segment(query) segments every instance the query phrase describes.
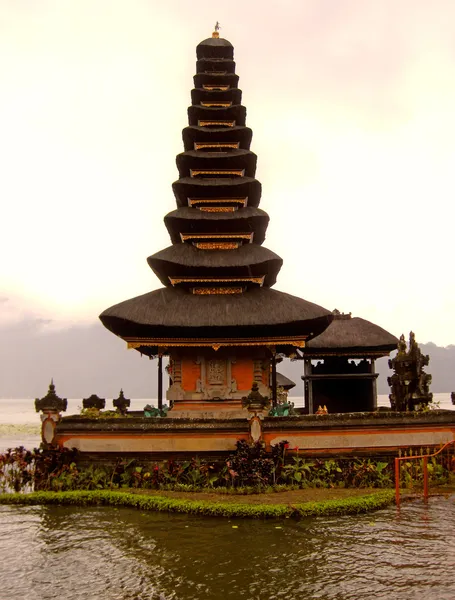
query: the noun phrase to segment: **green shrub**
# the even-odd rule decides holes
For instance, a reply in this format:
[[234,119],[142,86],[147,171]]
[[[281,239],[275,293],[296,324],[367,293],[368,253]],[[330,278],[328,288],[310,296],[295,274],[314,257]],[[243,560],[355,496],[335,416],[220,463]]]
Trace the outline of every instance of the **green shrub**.
[[231,503],[227,504],[215,502],[183,500],[158,496],[144,495],[115,491],[98,491],[36,492],[29,494],[0,494],[0,504],[21,505],[42,505],[46,504],[88,506],[98,505],[119,506],[162,512],[171,512],[210,516],[234,518],[281,518],[290,517],[297,518],[313,516],[325,516],[351,514],[357,514],[382,508],[393,502],[394,496],[393,491],[381,492],[361,497],[353,497],[340,500],[331,500],[323,502],[311,502],[293,505],[275,504],[253,504]]

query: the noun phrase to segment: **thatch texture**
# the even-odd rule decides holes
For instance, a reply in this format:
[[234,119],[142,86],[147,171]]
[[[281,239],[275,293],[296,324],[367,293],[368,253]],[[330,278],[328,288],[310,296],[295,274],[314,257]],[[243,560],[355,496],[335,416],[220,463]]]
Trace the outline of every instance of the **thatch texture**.
[[220,127],[214,128],[210,128],[195,126],[190,126],[183,129],[182,135],[185,151],[193,150],[195,142],[239,142],[240,148],[249,150],[252,137],[252,130],[247,127],[240,127],[236,126],[231,128],[224,128]]
[[246,119],[246,108],[242,105],[235,105],[225,108],[212,107],[192,106],[188,106],[188,116],[190,125],[198,125],[198,120],[234,120],[237,126],[244,126]]
[[204,84],[216,84],[218,83],[229,84],[232,89],[238,87],[239,75],[233,73],[229,73],[222,75],[211,73],[198,73],[193,77],[194,83],[194,88],[200,88]]
[[169,276],[246,276],[265,276],[264,286],[272,286],[276,281],[276,277],[282,265],[282,259],[272,251],[256,244],[248,244],[232,250],[201,250],[188,243],[180,243],[169,247],[149,257],[146,261],[164,285],[169,285]]
[[228,73],[235,73],[235,68],[236,64],[232,59],[216,58],[203,58],[196,61],[196,73],[204,73],[208,71],[225,71]]
[[188,206],[188,198],[248,198],[248,206],[252,206],[257,207],[260,201],[261,195],[261,185],[259,181],[255,179],[247,177],[240,177],[232,179],[220,178],[214,178],[206,179],[186,177],[173,182],[172,187],[178,206]]
[[206,39],[199,43],[196,49],[197,58],[198,60],[206,58],[216,58],[233,59],[234,49],[231,43],[227,40],[223,38],[216,38],[212,37]]
[[247,338],[252,336],[315,335],[326,327],[332,318],[331,313],[322,307],[291,295],[266,288],[251,289],[243,294],[220,296],[199,296],[177,288],[164,288],[139,296],[116,305],[103,312],[99,317],[104,325],[114,333],[122,337],[178,337],[199,339],[221,337]]
[[277,371],[276,376],[277,374],[277,386],[282,388],[286,390],[289,390],[296,386],[296,383],[291,380],[287,377],[281,373]]
[[364,319],[356,317],[352,318],[347,315],[335,315],[334,319],[328,328],[320,335],[309,342],[303,351],[304,355],[327,353],[332,353],[335,351],[347,350],[363,352],[370,350],[373,351],[379,351],[384,350],[385,354],[397,348],[398,340],[397,338],[382,328]]
[[211,102],[219,102],[228,101],[235,105],[236,104],[241,104],[242,91],[238,88],[234,88],[222,91],[223,90],[207,90],[200,88],[194,88],[191,92],[191,96],[192,104],[199,104],[204,101]]
[[191,169],[210,170],[224,170],[237,169],[244,170],[244,176],[254,178],[256,169],[257,155],[248,150],[239,149],[237,150],[229,150],[225,152],[200,152],[192,150],[177,155],[176,162],[180,178],[189,177]]
[[260,209],[248,206],[233,212],[207,212],[188,207],[182,207],[167,214],[164,219],[166,227],[174,244],[181,242],[180,233],[239,233],[254,232],[254,243],[261,244],[264,240],[269,218],[266,212]]

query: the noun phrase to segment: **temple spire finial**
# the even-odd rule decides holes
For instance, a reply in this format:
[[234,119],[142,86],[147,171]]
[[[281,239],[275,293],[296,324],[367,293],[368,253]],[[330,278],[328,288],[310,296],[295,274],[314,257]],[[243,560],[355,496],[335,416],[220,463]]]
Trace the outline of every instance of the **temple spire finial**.
[[212,38],[219,38],[219,31],[221,27],[218,21],[216,21],[216,22],[213,33],[212,34]]

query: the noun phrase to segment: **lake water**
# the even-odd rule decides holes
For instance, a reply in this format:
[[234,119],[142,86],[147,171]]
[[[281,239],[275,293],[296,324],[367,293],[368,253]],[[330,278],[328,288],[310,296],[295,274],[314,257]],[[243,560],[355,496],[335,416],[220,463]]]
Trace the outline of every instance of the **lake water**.
[[404,504],[399,511],[394,507],[358,517],[316,518],[295,522],[289,519],[282,521],[225,520],[190,516],[146,513],[130,509],[58,507],[16,507],[0,506],[0,599],[5,600],[83,599],[110,600],[222,600],[226,599],[295,600],[319,599],[334,600],[453,600],[455,596],[455,497],[431,498],[427,506],[421,501]]
[[[4,452],[6,448],[22,445],[28,448],[38,447],[40,443],[40,421],[39,414],[35,412],[33,399],[0,399],[0,452]],[[454,409],[450,397],[450,393],[435,393],[434,400],[442,409]],[[157,405],[156,400],[148,399],[131,399],[130,410],[142,410],[146,404]],[[80,413],[82,403],[81,399],[68,399],[67,415]],[[378,405],[390,407],[388,395],[378,395]],[[297,397],[289,399],[294,402],[296,407],[303,406],[303,398]],[[106,409],[113,409],[111,402],[106,402]]]
[[[0,506],[0,600],[93,600],[220,600],[228,598],[255,600],[371,600],[453,600],[455,596],[455,500],[453,496],[432,498],[427,505],[421,501],[403,504],[399,511],[394,507],[358,517],[316,518],[296,522],[289,519],[275,521],[227,520],[180,515],[146,513],[130,509],[59,507],[52,506],[24,507]],[[31,400],[0,400],[0,447],[23,445],[31,447],[39,445],[39,419]],[[434,394],[442,408],[452,408],[449,394]],[[80,400],[70,400],[68,414],[79,412]],[[140,409],[151,400],[133,400],[131,409]],[[382,396],[379,403],[387,406],[387,396]]]

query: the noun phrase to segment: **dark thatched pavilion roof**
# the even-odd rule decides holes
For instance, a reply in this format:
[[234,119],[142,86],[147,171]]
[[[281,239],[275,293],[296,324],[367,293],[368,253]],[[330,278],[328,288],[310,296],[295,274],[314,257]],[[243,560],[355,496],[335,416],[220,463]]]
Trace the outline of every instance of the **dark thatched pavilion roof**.
[[364,356],[370,353],[381,353],[385,355],[397,347],[398,339],[384,329],[364,319],[357,317],[352,318],[350,314],[339,314],[335,310],[334,319],[325,331],[307,343],[303,351],[304,357],[317,356],[337,353]]
[[221,75],[216,73],[206,72],[204,73],[196,73],[193,78],[195,88],[199,88],[206,84],[210,84],[225,83],[229,84],[232,89],[238,86],[239,79],[239,75],[234,73],[228,73]]
[[212,71],[224,71],[228,73],[235,73],[236,64],[234,60],[229,58],[202,58],[196,61],[196,73],[204,73]]
[[164,285],[169,285],[169,276],[254,276],[260,276],[265,275],[264,285],[268,287],[273,285],[283,262],[281,258],[273,252],[256,244],[246,244],[236,249],[228,250],[201,250],[188,243],[180,243],[171,246],[150,256],[146,261]]
[[296,383],[291,380],[287,377],[281,373],[277,371],[276,376],[277,374],[277,386],[280,387],[284,388],[285,390],[289,390],[296,386]]
[[244,126],[246,118],[246,108],[242,105],[233,105],[229,107],[209,107],[197,105],[190,105],[187,110],[189,121],[189,125],[196,126],[199,120],[209,120],[213,119],[220,120],[234,120],[237,125]]
[[209,170],[216,170],[243,169],[246,177],[254,177],[256,169],[257,156],[249,150],[238,149],[227,152],[200,152],[192,150],[177,155],[176,162],[179,172],[181,178],[190,176],[190,169]]
[[212,36],[200,42],[197,46],[196,51],[197,59],[210,58],[215,58],[233,59],[234,49],[231,43],[227,39]]
[[291,295],[267,288],[255,288],[243,294],[216,296],[198,296],[178,288],[162,288],[122,302],[105,310],[100,316],[102,322],[110,331],[123,338],[146,337],[155,338],[239,338],[287,336],[314,336],[323,330],[332,318],[330,311],[310,302]]
[[196,126],[188,126],[183,129],[182,134],[185,151],[194,149],[195,142],[240,142],[240,148],[249,150],[252,137],[252,130],[247,127],[242,127],[236,126],[228,128],[217,127],[208,129],[204,127]]
[[208,90],[201,88],[194,88],[191,92],[192,104],[199,104],[202,102],[207,102],[211,103],[215,102],[230,102],[235,105],[237,104],[241,104],[242,91],[238,88],[230,88],[227,90]]
[[201,211],[188,207],[182,207],[169,213],[165,216],[164,220],[172,241],[175,244],[181,242],[180,233],[221,233],[254,232],[254,236],[253,241],[257,244],[261,244],[265,238],[265,234],[269,220],[267,213],[261,209],[248,206],[234,212],[207,212]]
[[223,178],[215,178],[205,179],[186,177],[176,181],[172,184],[173,190],[178,206],[188,206],[188,198],[233,198],[248,197],[248,206],[258,206],[261,196],[261,185],[259,181],[255,179],[247,177],[241,177],[229,179]]

